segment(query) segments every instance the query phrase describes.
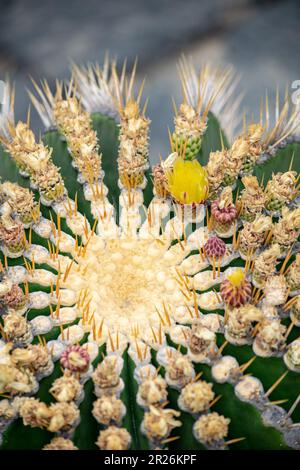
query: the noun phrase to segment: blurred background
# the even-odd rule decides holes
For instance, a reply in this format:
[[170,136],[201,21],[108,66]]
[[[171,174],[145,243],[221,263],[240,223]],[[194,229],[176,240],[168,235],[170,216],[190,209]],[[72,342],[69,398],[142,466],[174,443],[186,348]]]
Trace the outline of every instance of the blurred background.
[[[29,102],[26,92],[26,87],[32,88],[28,75],[37,79],[46,77],[52,87],[56,78],[65,79],[69,77],[70,59],[79,64],[97,61],[101,64],[106,50],[121,61],[126,57],[131,64],[137,55],[139,75],[147,77],[144,96],[150,96],[148,114],[152,121],[151,130],[151,161],[157,161],[160,153],[165,156],[169,149],[167,128],[173,125],[171,96],[180,101],[180,88],[177,74],[176,63],[182,52],[193,57],[196,64],[208,61],[213,64],[232,64],[241,76],[240,90],[245,92],[242,108],[257,114],[260,99],[267,89],[273,94],[277,85],[283,91],[295,80],[300,79],[300,0],[84,0],[0,0],[0,79],[5,79],[7,73],[15,81],[17,94],[16,107],[16,118],[25,118]],[[32,111],[32,127],[38,132],[43,129],[36,113]]]

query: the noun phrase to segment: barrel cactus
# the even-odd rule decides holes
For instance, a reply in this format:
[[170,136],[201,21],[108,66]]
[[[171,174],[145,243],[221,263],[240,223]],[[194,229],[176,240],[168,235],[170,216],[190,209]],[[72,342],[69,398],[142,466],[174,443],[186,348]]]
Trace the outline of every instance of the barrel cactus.
[[261,111],[261,120],[248,126],[234,139],[230,132],[240,117],[233,94],[235,81],[233,72],[204,67],[199,74],[191,63],[183,59],[179,68],[184,98],[176,110],[174,131],[170,131],[170,154],[152,169],[149,165],[149,122],[140,89],[135,86],[135,71],[118,73],[115,62],[105,61],[104,66],[72,67],[72,79],[66,84],[58,82],[53,92],[46,82],[34,83],[30,97],[47,130],[39,140],[30,129],[30,116],[26,122],[14,122],[14,92],[7,83],[5,101],[0,118],[1,134],[0,235],[1,245],[0,300],[1,325],[0,358],[0,433],[2,449],[74,450],[79,449],[123,450],[130,449],[291,449],[300,447],[300,386],[299,294],[300,290],[299,247],[300,220],[298,174],[300,157],[299,134],[300,112],[286,100],[276,112],[276,122],[270,127],[268,103]]

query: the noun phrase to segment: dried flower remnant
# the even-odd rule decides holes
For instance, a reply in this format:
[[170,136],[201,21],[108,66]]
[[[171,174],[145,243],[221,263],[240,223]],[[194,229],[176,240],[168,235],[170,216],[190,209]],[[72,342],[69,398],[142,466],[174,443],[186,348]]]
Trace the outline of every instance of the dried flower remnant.
[[55,399],[56,401],[61,402],[68,402],[77,401],[81,396],[83,392],[83,387],[77,379],[69,372],[65,372],[63,376],[55,380],[52,385],[49,391]]
[[39,206],[35,200],[32,191],[26,188],[24,188],[15,183],[13,183],[6,181],[0,185],[0,198],[3,198],[3,201],[7,203],[12,213],[22,222],[24,226],[28,226],[33,223],[39,221],[40,213]]
[[265,284],[264,291],[265,299],[265,303],[271,305],[275,305],[275,306],[284,304],[287,298],[288,294],[288,289],[286,281],[284,275],[272,275],[274,276],[269,276]]
[[168,365],[166,369],[166,380],[169,385],[178,388],[182,388],[194,378],[195,374],[192,362],[190,360],[188,357],[181,354],[175,354],[170,360]]
[[121,384],[121,380],[119,376],[118,364],[117,363],[117,358],[113,356],[108,356],[100,363],[98,365],[92,375],[92,378],[97,390],[100,395],[110,394],[115,391],[119,390]]
[[12,342],[17,345],[24,345],[29,344],[32,340],[32,333],[30,325],[27,321],[26,318],[17,313],[13,312],[5,316],[4,321],[4,325],[3,330],[8,340]]
[[281,252],[279,244],[274,244],[269,248],[265,250],[254,260],[252,281],[256,287],[263,288],[268,278],[276,273],[276,265]]
[[19,121],[15,127],[12,122],[8,127],[8,131],[6,136],[2,138],[2,142],[16,162],[22,175],[27,176],[33,172],[41,163],[47,161],[47,154],[40,154],[41,147],[35,142],[35,137],[33,133],[29,128],[29,123],[20,122]]
[[267,183],[266,190],[266,207],[269,211],[273,212],[277,212],[286,204],[292,201],[296,196],[296,179],[297,173],[293,171],[287,171],[289,172],[273,174],[272,179]]
[[79,409],[77,407],[73,402],[68,403],[64,402],[62,403],[57,403],[50,405],[49,410],[50,416],[50,420],[47,429],[51,432],[68,432],[72,431],[75,427],[80,417]]
[[210,362],[211,358],[213,358],[216,352],[216,336],[214,332],[205,327],[201,325],[194,325],[188,342],[189,351],[189,355],[194,361],[205,362]]
[[251,174],[258,159],[261,155],[263,151],[263,142],[264,127],[259,123],[249,125],[245,134],[245,139],[248,143],[249,147],[248,148],[248,153],[245,158],[242,166],[241,173],[245,175],[246,174]]
[[77,97],[73,95],[63,99],[61,90],[61,86],[58,86],[55,98],[55,103],[53,109],[53,115],[58,127],[67,140],[69,150],[74,162],[74,164],[82,176],[85,182],[91,183],[100,180],[102,176],[101,161],[101,155],[99,155],[99,146],[96,132],[93,130],[92,125],[91,117],[88,112],[84,111]]
[[158,408],[151,406],[149,411],[145,413],[144,418],[142,424],[142,430],[150,442],[154,444],[157,444],[163,440],[167,439],[174,428],[181,426],[181,422],[175,418],[177,418],[180,416],[180,412],[172,409],[166,409]]
[[226,160],[226,169],[223,182],[225,186],[234,186],[238,177],[239,173],[242,169],[243,163],[248,154],[249,149],[249,145],[247,141],[242,137],[238,137],[234,142],[228,152],[228,157]]
[[228,428],[231,420],[215,412],[201,416],[195,423],[194,426],[194,434],[197,439],[205,445],[209,447],[217,447],[223,444],[224,440],[228,433]]
[[11,361],[11,357],[7,356],[7,362],[0,364],[0,393],[13,395],[31,394],[37,391],[38,385],[35,377],[30,371],[25,368],[17,368]]
[[125,414],[126,409],[122,401],[114,396],[103,396],[94,402],[93,407],[92,413],[95,419],[101,424],[107,426],[111,424],[121,425],[123,417]]
[[63,185],[62,179],[55,166],[52,164],[46,168],[40,171],[37,175],[32,177],[32,180],[37,184],[39,188],[45,205],[50,205],[54,202],[62,200],[65,192],[64,183]]
[[265,357],[281,354],[285,344],[285,336],[287,328],[278,320],[271,321],[263,321],[259,327],[253,346],[253,349],[256,355],[260,356]]
[[224,150],[220,151],[210,152],[209,159],[207,164],[205,168],[207,173],[208,182],[210,190],[210,199],[215,200],[218,196],[218,194],[221,190],[224,178],[226,165],[226,161],[228,156],[228,150]]
[[25,367],[36,376],[39,380],[42,378],[51,374],[53,370],[54,366],[52,361],[51,356],[47,349],[41,345],[30,345],[26,348],[17,348],[12,351],[11,356],[13,363],[20,367]]
[[246,176],[241,179],[245,188],[242,192],[240,197],[241,211],[241,218],[246,221],[251,222],[259,215],[261,214],[265,206],[266,198],[263,188],[259,184],[257,177],[253,176]]
[[120,181],[123,187],[130,189],[140,187],[144,184],[145,172],[149,166],[148,160],[149,132],[149,128],[150,120],[145,115],[144,111],[140,111],[139,99],[135,100],[130,97],[124,106],[120,102],[120,125],[119,144],[118,167]]
[[39,189],[42,202],[46,205],[51,205],[52,202],[61,200],[64,196],[65,190],[64,184],[58,168],[54,165],[51,159],[52,150],[45,146],[41,141],[37,144],[34,134],[29,128],[29,124],[20,122],[16,126],[10,125],[10,139],[2,138],[2,141],[7,150],[20,168],[25,174],[30,175],[33,184]]
[[159,375],[154,378],[150,378],[143,380],[139,387],[137,399],[138,403],[147,407],[151,405],[157,406],[167,401],[167,384],[164,378]]
[[4,247],[4,252],[8,254],[13,257],[19,257],[23,252],[25,248],[25,234],[22,223],[12,219],[9,213],[4,215],[0,216],[0,240]]
[[49,375],[53,370],[53,363],[51,357],[51,355],[45,346],[41,345],[29,345],[27,349],[29,352],[33,354],[34,358],[30,366],[30,368],[34,374],[41,378],[41,377]]
[[219,198],[212,202],[211,208],[211,212],[213,219],[214,228],[216,232],[219,236],[230,235],[233,228],[238,215],[237,209],[233,202],[232,191],[231,187],[225,187],[222,191]]
[[42,450],[51,451],[59,451],[59,450],[63,451],[67,451],[78,450],[78,449],[70,439],[66,439],[62,437],[54,437],[50,442],[50,443],[45,445]]
[[21,311],[22,313],[25,307],[26,307],[27,301],[26,297],[22,289],[16,284],[9,286],[9,282],[7,285],[8,290],[6,292],[6,288],[2,290],[3,294],[1,292],[0,297],[0,304],[3,308],[15,310],[16,312]]
[[252,252],[254,255],[257,250],[262,247],[266,239],[268,233],[271,229],[273,224],[271,217],[262,215],[258,215],[252,222],[245,222],[243,228],[240,233],[240,238],[239,249],[242,256],[245,257]]
[[100,433],[96,443],[100,450],[116,450],[120,451],[122,450],[126,450],[130,447],[131,441],[131,436],[125,428],[121,428],[114,426],[109,426],[107,429],[100,431]]
[[201,413],[208,410],[211,402],[214,400],[215,395],[212,389],[212,384],[208,383],[204,381],[197,381],[186,385],[181,391],[181,393],[178,402],[183,411],[186,411],[192,413]]
[[47,405],[39,400],[32,398],[23,398],[18,407],[20,416],[23,420],[23,424],[26,426],[35,427],[48,428],[52,415]]
[[274,226],[273,236],[272,239],[272,243],[278,243],[281,249],[282,253],[286,253],[289,249],[297,240],[300,234],[300,207],[293,210],[289,210],[285,207],[282,211],[282,216],[279,220]]
[[240,345],[247,344],[251,343],[253,339],[252,337],[254,324],[256,322],[260,322],[262,318],[262,314],[260,310],[256,307],[250,304],[247,304],[233,309],[229,311],[228,316],[225,327],[225,336],[228,341],[234,344]]

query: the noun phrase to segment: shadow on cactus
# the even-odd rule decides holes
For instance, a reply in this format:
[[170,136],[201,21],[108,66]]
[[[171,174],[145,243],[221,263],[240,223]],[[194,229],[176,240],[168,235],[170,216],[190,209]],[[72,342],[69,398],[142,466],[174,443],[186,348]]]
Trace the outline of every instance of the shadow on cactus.
[[233,71],[205,67],[198,73],[190,62],[182,60],[179,67],[183,93],[182,103],[175,109],[174,132],[170,132],[170,155],[150,170],[148,161],[149,125],[141,89],[135,87],[135,66],[129,76],[124,66],[119,75],[115,63],[107,60],[103,67],[73,68],[71,81],[65,85],[58,82],[53,93],[45,82],[35,85],[30,97],[46,128],[43,139],[37,142],[28,122],[14,122],[14,93],[7,83],[5,104],[0,117],[1,136],[0,233],[1,246],[0,301],[1,316],[0,367],[0,435],[3,449],[97,449],[106,450],[149,449],[300,449],[299,373],[300,369],[300,272],[299,237],[300,227],[299,188],[299,112],[286,99],[281,107],[276,104],[274,125],[269,126],[269,104],[261,112],[260,122],[245,123],[236,135],[240,114],[235,96],[236,80]]

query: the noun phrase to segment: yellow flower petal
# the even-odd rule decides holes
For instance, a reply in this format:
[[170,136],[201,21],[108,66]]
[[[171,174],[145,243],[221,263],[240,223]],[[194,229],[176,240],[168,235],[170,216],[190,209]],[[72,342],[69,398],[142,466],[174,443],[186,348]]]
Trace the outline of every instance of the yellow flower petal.
[[235,286],[236,287],[240,287],[243,282],[245,279],[245,275],[242,269],[238,269],[233,272],[233,273],[229,275],[227,279],[231,282],[231,284]]
[[202,202],[206,199],[208,192],[208,182],[206,170],[203,168],[197,160],[189,161],[178,158],[175,162],[172,171],[167,172],[167,176],[169,191],[175,200],[183,204],[190,204],[194,203],[198,204]]

